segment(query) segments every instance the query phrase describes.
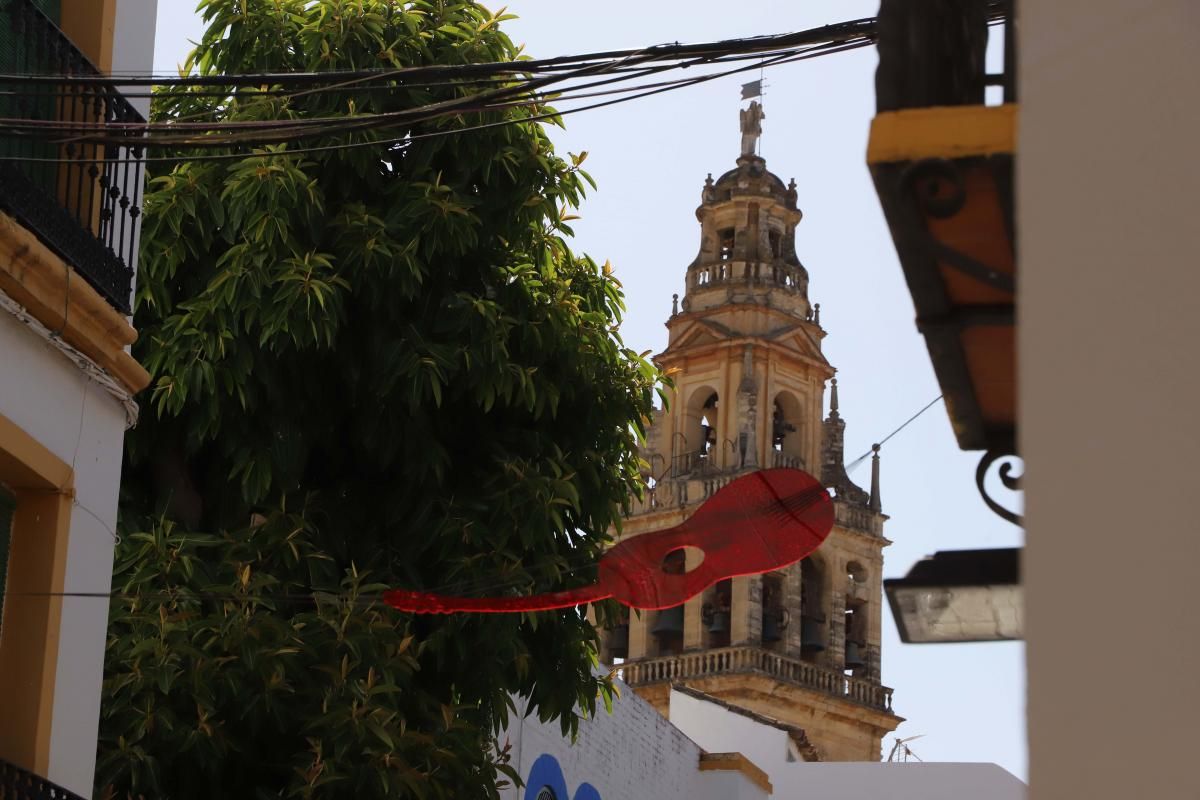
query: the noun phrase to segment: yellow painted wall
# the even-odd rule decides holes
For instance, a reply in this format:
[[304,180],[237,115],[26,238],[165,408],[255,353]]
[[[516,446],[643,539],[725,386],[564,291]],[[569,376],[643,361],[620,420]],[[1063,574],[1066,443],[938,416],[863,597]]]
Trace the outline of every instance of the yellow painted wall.
[[51,728],[62,599],[51,594],[63,591],[71,504],[72,470],[5,417],[0,416],[0,480],[16,497],[16,510],[13,516],[7,578],[0,631],[0,757],[42,775],[48,772]]
[[110,72],[112,67],[116,9],[116,0],[62,0],[61,9],[61,27],[63,31],[82,52],[103,72]]

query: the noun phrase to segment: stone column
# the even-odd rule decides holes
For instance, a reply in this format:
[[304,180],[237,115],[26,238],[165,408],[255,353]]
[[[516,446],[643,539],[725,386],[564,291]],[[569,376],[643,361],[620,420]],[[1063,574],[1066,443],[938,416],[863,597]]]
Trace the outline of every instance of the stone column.
[[762,599],[762,585],[763,579],[761,575],[748,576],[749,586],[749,608],[748,629],[749,639],[752,644],[761,644],[762,638],[762,618],[763,614]]
[[881,683],[881,646],[882,582],[881,574],[882,566],[882,561],[872,564],[873,568],[868,583],[870,593],[868,602],[865,607],[868,615],[866,628],[867,648],[867,669],[866,678],[876,683]]
[[732,582],[731,625],[731,639],[731,645],[759,644],[761,640],[762,621],[761,588],[762,580],[760,575],[735,577]]
[[827,649],[824,654],[826,666],[839,672],[844,669],[845,657],[845,596],[843,591],[835,589],[831,593],[829,601],[829,620],[827,625],[828,639]]
[[743,347],[741,377],[737,394],[737,440],[739,467],[753,468],[758,466],[758,446],[756,433],[758,390],[758,384],[754,374],[753,353],[753,345],[747,344]]
[[650,630],[652,623],[652,618],[655,612],[631,610],[629,625],[629,660],[634,660],[651,656],[654,652],[651,641],[652,637]]
[[801,635],[802,625],[800,616],[802,583],[800,562],[798,562],[786,568],[783,585],[783,603],[789,617],[788,625],[784,632],[784,651],[786,655],[799,659],[801,655]]
[[[684,651],[699,649],[703,646],[703,632],[702,607],[706,593],[702,592],[686,601],[684,611],[683,647]],[[696,549],[687,549],[686,554],[685,569],[689,572],[699,566],[702,561],[703,557]]]

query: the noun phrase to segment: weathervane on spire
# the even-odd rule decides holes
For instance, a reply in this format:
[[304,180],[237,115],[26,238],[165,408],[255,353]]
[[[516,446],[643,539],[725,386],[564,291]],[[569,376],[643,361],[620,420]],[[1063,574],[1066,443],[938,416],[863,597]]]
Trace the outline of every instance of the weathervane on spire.
[[[761,122],[765,115],[759,102],[753,100],[748,107],[740,111],[741,147],[741,154],[745,156],[752,156],[756,154],[759,139],[762,133]],[[742,100],[762,96],[762,83],[761,79],[742,86]]]

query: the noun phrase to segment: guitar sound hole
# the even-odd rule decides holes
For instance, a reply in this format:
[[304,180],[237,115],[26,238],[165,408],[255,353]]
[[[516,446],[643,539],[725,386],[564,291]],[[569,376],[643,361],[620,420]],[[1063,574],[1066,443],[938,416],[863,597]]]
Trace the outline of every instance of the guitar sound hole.
[[[691,571],[700,566],[704,559],[704,551],[698,548],[690,546],[684,546],[669,551],[663,558],[661,565],[662,572],[669,575],[681,575]],[[692,568],[688,568],[689,553],[693,562]]]

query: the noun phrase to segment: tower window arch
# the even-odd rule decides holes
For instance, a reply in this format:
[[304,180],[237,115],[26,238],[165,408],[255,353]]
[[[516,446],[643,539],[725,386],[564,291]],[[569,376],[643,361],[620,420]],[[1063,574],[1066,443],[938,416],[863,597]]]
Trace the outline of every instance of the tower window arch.
[[679,477],[703,468],[711,457],[718,455],[719,396],[715,389],[706,385],[692,391],[684,411],[682,430],[675,435],[674,472]]
[[810,556],[801,561],[801,659],[812,662],[817,661],[826,644],[826,625],[824,571],[816,556]]
[[762,583],[762,640],[764,645],[773,649],[777,648],[784,637],[784,631],[790,620],[784,604],[783,575],[777,572],[763,574]]
[[735,240],[735,228],[727,228],[720,230],[718,236],[719,246],[718,251],[720,261],[729,261],[733,259]]
[[784,391],[777,394],[773,405],[772,424],[772,445],[774,466],[784,466],[796,468],[805,468],[803,430],[803,408],[799,400],[790,392]]
[[704,646],[709,648],[729,646],[731,639],[732,613],[732,579],[724,579],[705,591],[701,614],[704,627]]
[[844,617],[844,667],[846,672],[852,675],[860,675],[866,668],[866,651],[867,607],[866,603],[860,600],[849,600],[846,605]]
[[[656,641],[657,655],[677,654],[682,651],[683,641],[684,615],[685,607],[681,604],[658,611],[651,631]],[[662,572],[671,575],[683,575],[686,571],[686,554],[684,548],[679,548],[665,555],[661,565]]]
[[719,401],[718,393],[712,392],[705,401],[702,407],[701,427],[702,435],[700,441],[700,455],[706,457],[712,455],[716,448],[717,440],[717,412]]

